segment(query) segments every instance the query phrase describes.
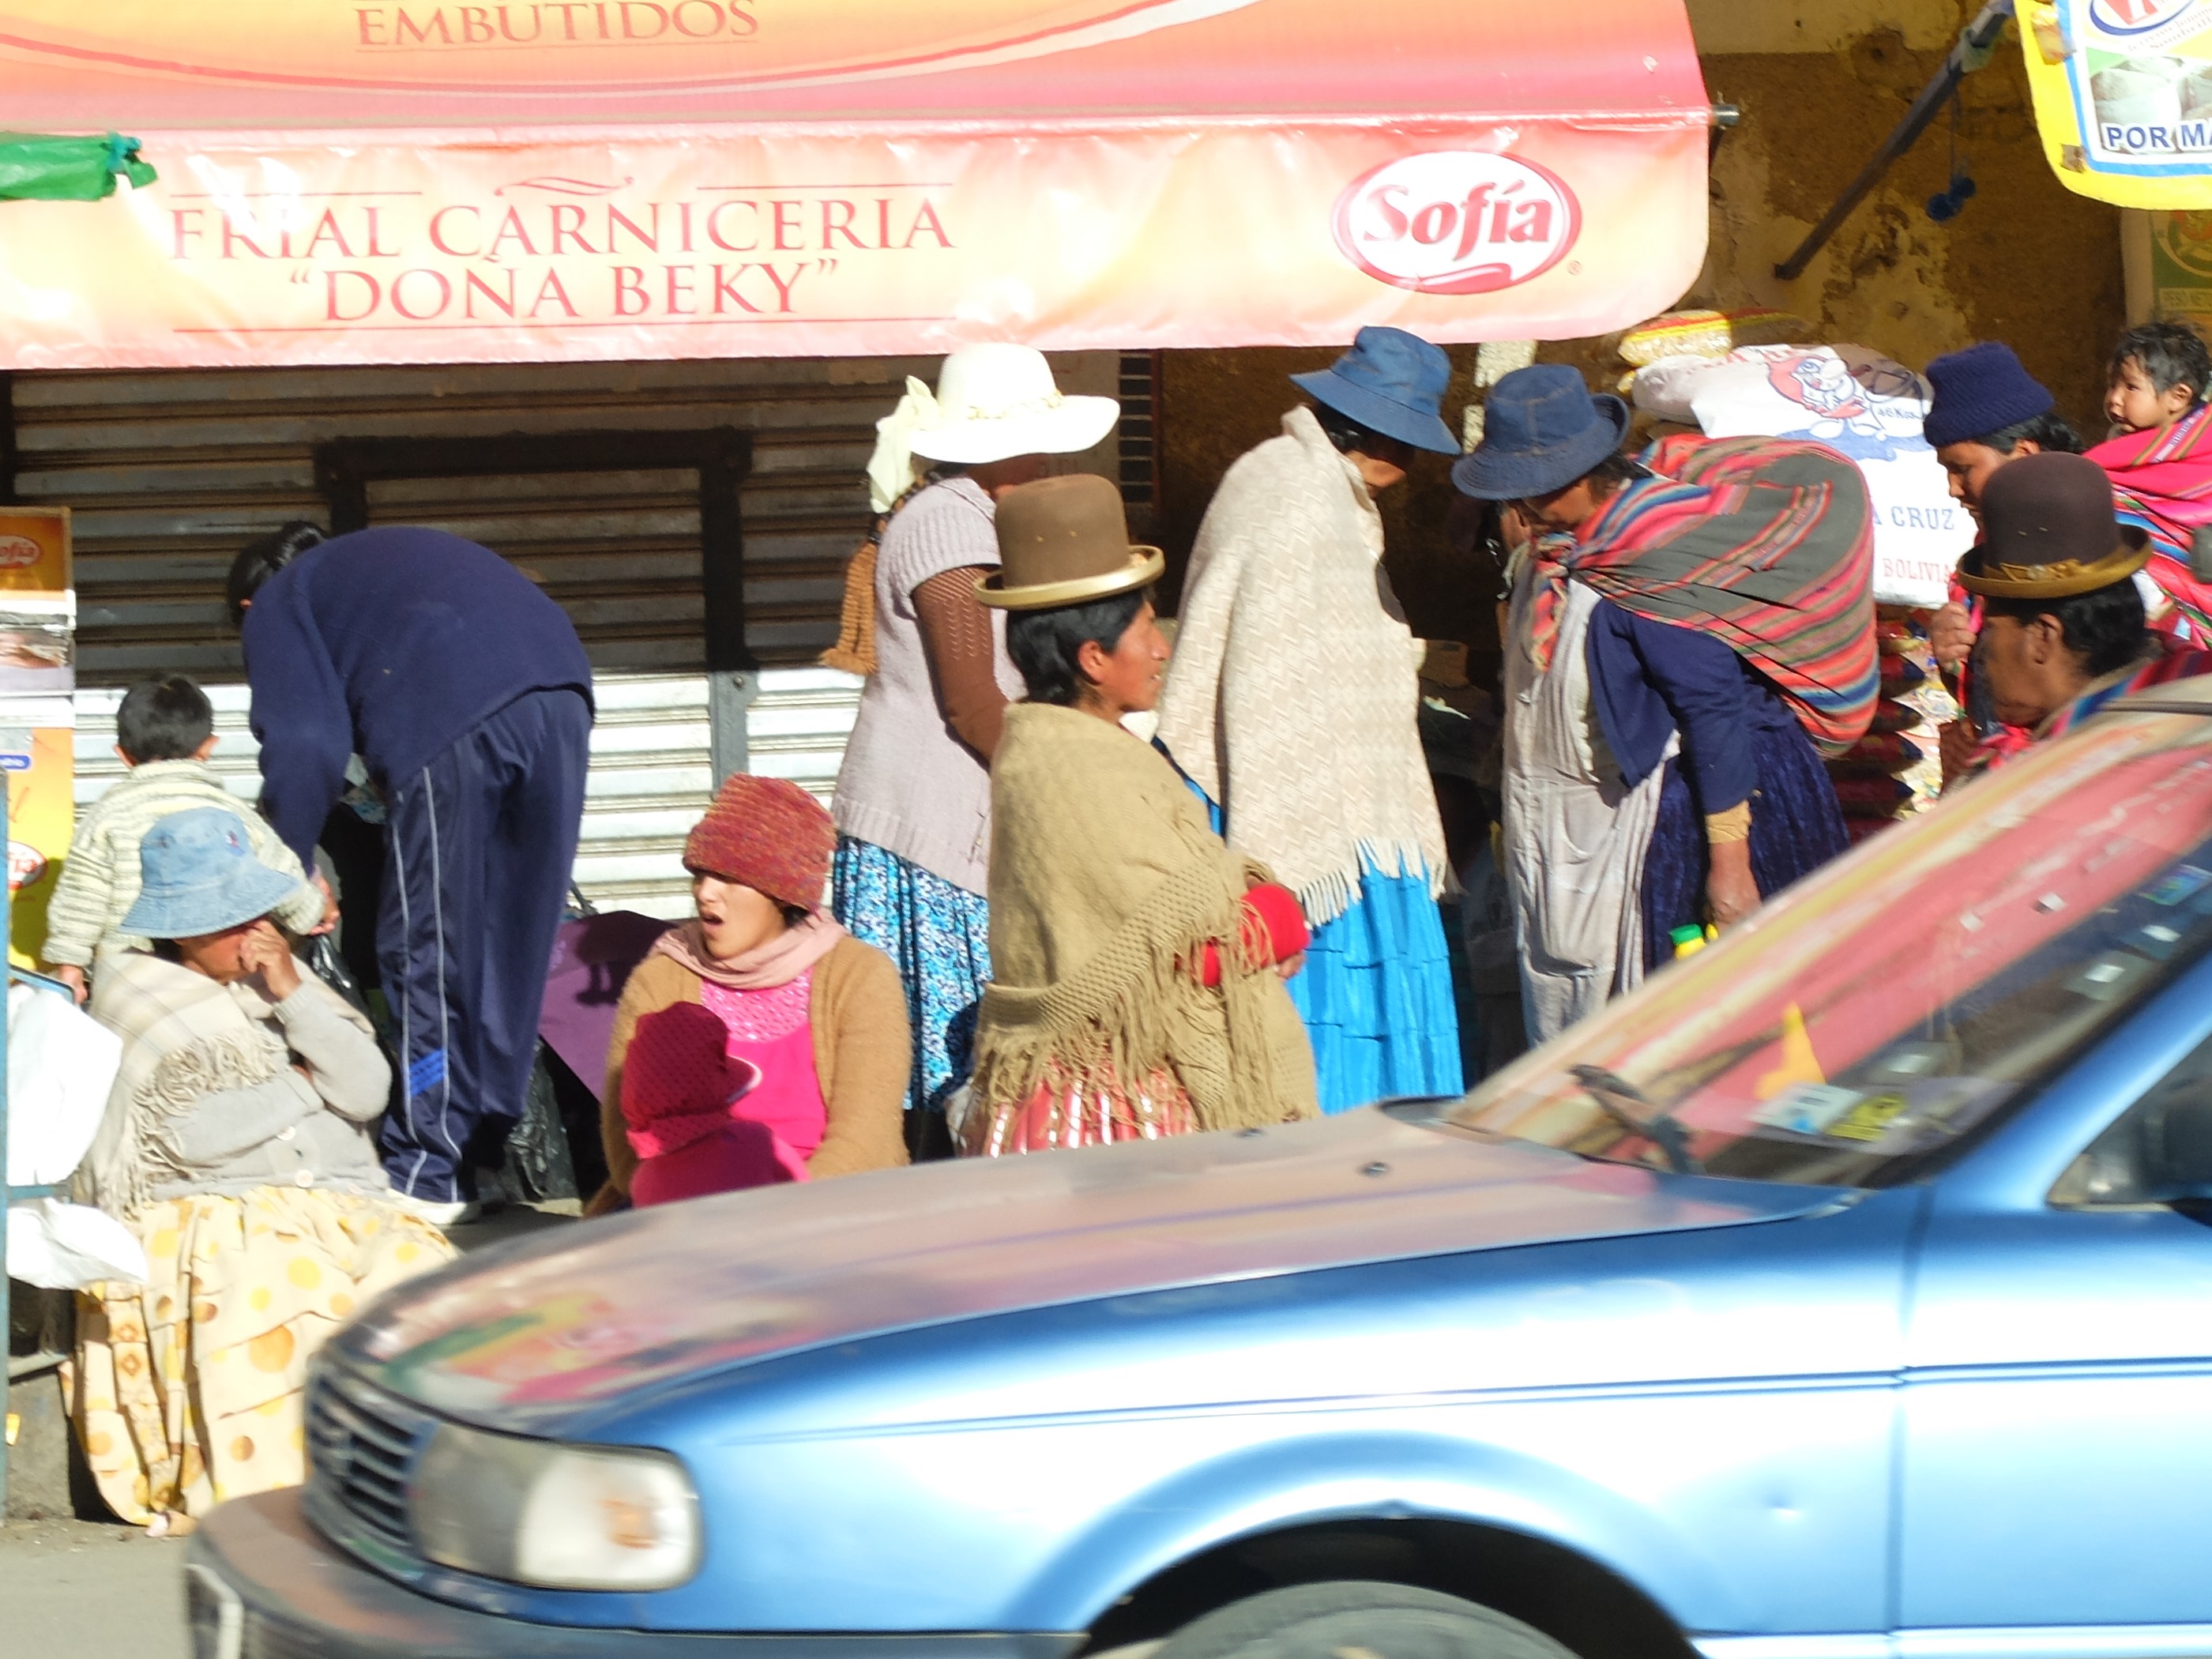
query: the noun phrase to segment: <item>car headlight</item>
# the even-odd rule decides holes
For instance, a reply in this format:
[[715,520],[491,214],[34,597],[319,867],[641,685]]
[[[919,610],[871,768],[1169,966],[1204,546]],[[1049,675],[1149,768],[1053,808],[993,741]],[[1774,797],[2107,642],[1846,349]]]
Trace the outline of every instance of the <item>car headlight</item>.
[[605,1590],[660,1590],[684,1583],[696,1571],[702,1550],[697,1497],[679,1460],[665,1454],[626,1449],[576,1447],[447,1425],[438,1427],[416,1466],[410,1492],[417,1540],[428,1559],[468,1572],[546,1588]]

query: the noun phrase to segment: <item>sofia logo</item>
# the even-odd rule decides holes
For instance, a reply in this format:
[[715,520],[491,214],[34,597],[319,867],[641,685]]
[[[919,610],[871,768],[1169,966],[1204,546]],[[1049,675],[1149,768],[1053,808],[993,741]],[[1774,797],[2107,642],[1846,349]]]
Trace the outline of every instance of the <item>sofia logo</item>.
[[1468,295],[1488,293],[1530,280],[1559,262],[1575,242],[1580,228],[1580,206],[1565,183],[1548,170],[1510,155],[1475,151],[1440,151],[1401,157],[1363,174],[1340,195],[1334,215],[1334,238],[1344,256],[1371,277],[1395,286],[1431,294]]
[[42,550],[40,544],[32,538],[20,535],[0,535],[0,569],[15,569],[28,568],[36,565],[42,556]]

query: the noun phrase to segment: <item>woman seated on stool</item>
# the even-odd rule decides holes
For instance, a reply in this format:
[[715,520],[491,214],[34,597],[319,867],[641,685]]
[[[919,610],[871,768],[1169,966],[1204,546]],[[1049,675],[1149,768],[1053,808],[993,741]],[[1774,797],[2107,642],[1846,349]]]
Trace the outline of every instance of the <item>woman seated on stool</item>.
[[890,957],[848,934],[823,908],[836,833],[827,811],[806,792],[786,780],[735,775],[686,841],[685,863],[693,873],[696,919],[663,935],[628,981],[617,1014],[602,1103],[602,1132],[611,1177],[591,1212],[616,1208],[625,1196],[640,1206],[776,1182],[816,1179],[906,1164],[903,1117],[912,1051],[905,994]]
[[141,842],[142,889],[122,927],[155,945],[104,957],[90,1012],[124,1039],[121,1067],[83,1174],[84,1197],[133,1228],[147,1250],[150,1279],[143,1287],[108,1281],[82,1296],[71,1411],[101,1494],[118,1516],[157,1534],[183,1530],[215,1504],[304,1479],[302,1388],[307,1359],[362,1304],[453,1255],[444,1236],[395,1202],[368,1129],[386,1105],[390,1068],[367,1020],[300,965],[268,914],[290,902],[298,883],[254,858],[238,815],[204,806],[160,819]]

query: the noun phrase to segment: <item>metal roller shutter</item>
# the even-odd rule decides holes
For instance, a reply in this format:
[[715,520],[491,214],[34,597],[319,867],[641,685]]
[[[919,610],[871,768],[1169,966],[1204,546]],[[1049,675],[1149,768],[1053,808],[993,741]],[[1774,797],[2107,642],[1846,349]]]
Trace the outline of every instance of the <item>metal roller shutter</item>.
[[[90,800],[112,779],[112,690],[161,671],[192,673],[216,696],[226,780],[250,799],[254,779],[240,659],[220,601],[228,561],[244,538],[295,517],[330,522],[314,469],[317,447],[351,439],[477,440],[501,434],[737,430],[750,437],[750,468],[738,488],[746,645],[761,666],[737,678],[706,672],[697,473],[650,466],[547,474],[376,479],[366,486],[368,521],[433,523],[512,556],[571,612],[594,664],[600,710],[577,878],[593,902],[678,915],[689,904],[680,843],[714,788],[717,761],[793,778],[827,798],[857,703],[858,682],[810,665],[835,635],[843,564],[866,524],[862,473],[879,419],[910,374],[933,375],[934,357],[18,374],[11,377],[19,499],[74,507],[80,609],[79,800]],[[1064,390],[1113,392],[1120,362],[1110,353],[1054,358]],[[1118,458],[1112,438],[1077,464],[1112,475]]]

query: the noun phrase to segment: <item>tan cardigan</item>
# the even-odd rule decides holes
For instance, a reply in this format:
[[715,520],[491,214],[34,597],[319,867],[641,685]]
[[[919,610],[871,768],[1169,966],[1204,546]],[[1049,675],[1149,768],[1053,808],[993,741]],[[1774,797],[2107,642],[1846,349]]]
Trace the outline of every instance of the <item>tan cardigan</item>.
[[[848,938],[839,942],[814,967],[809,1011],[815,1062],[827,1109],[826,1135],[806,1164],[813,1179],[902,1165],[908,1161],[902,1122],[912,1054],[904,990],[891,959],[870,945]],[[629,1143],[620,1103],[623,1066],[635,1026],[641,1017],[680,1003],[702,1003],[700,977],[669,957],[648,955],[631,974],[618,1005],[602,1097],[602,1134],[611,1187],[626,1194],[639,1158]]]

